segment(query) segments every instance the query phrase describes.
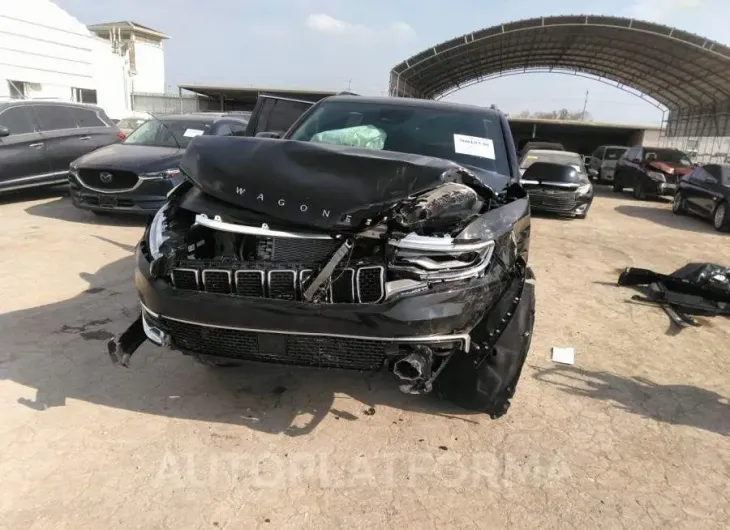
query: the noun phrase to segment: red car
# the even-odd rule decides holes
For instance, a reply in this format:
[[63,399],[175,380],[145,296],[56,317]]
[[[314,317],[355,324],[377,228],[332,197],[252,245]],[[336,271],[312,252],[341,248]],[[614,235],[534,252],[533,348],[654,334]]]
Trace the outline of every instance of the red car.
[[675,196],[679,179],[693,170],[694,166],[688,155],[678,149],[646,147],[633,147],[626,151],[617,163],[614,176],[613,188],[614,192],[620,192],[627,188],[631,188],[636,199],[644,200],[651,196]]

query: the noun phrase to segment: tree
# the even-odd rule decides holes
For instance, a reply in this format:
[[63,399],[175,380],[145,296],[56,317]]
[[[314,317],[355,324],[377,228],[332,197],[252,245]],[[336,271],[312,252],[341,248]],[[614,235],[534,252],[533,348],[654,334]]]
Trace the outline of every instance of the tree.
[[578,120],[590,121],[591,117],[590,113],[586,112],[585,113],[581,110],[572,111],[563,107],[562,109],[550,111],[540,111],[532,113],[528,110],[524,110],[517,116],[520,118],[530,118],[554,120]]

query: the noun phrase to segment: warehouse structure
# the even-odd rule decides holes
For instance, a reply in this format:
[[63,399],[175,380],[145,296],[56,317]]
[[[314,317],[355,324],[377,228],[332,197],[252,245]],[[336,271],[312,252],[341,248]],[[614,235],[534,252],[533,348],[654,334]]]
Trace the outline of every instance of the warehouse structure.
[[467,86],[505,75],[530,72],[551,72],[585,76],[630,92],[661,109],[663,116],[659,143],[687,149],[692,143],[713,154],[721,146],[727,147],[730,134],[730,47],[675,28],[633,19],[602,16],[557,16],[524,20],[500,25],[473,32],[434,46],[396,65],[391,71],[389,91],[392,96],[431,98],[438,99]]

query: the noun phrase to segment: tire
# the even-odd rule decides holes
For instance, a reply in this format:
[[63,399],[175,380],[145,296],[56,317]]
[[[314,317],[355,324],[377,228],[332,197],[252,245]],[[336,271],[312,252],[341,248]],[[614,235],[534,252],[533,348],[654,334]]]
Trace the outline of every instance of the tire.
[[621,186],[618,182],[618,174],[614,172],[614,177],[612,185],[612,188],[614,192],[619,193],[623,192],[623,186]]
[[676,215],[685,215],[687,212],[686,207],[685,198],[681,192],[677,192],[674,197],[672,204],[672,212]]
[[647,199],[647,195],[645,191],[644,192],[644,187],[643,182],[639,181],[635,185],[632,191],[633,195],[633,197],[637,199],[638,200],[642,200],[642,201]]
[[713,214],[713,225],[715,229],[721,232],[726,232],[730,231],[730,210],[726,201],[722,201],[717,205]]

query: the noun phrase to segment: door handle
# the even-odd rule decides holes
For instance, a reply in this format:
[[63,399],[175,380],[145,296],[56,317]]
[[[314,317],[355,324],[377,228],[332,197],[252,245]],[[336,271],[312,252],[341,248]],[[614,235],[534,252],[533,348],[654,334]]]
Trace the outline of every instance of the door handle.
[[42,142],[38,143],[30,144],[29,147],[35,148],[39,148],[43,146],[44,144],[45,143]]
[[83,141],[89,140],[92,138],[89,136],[86,136],[78,138]]

